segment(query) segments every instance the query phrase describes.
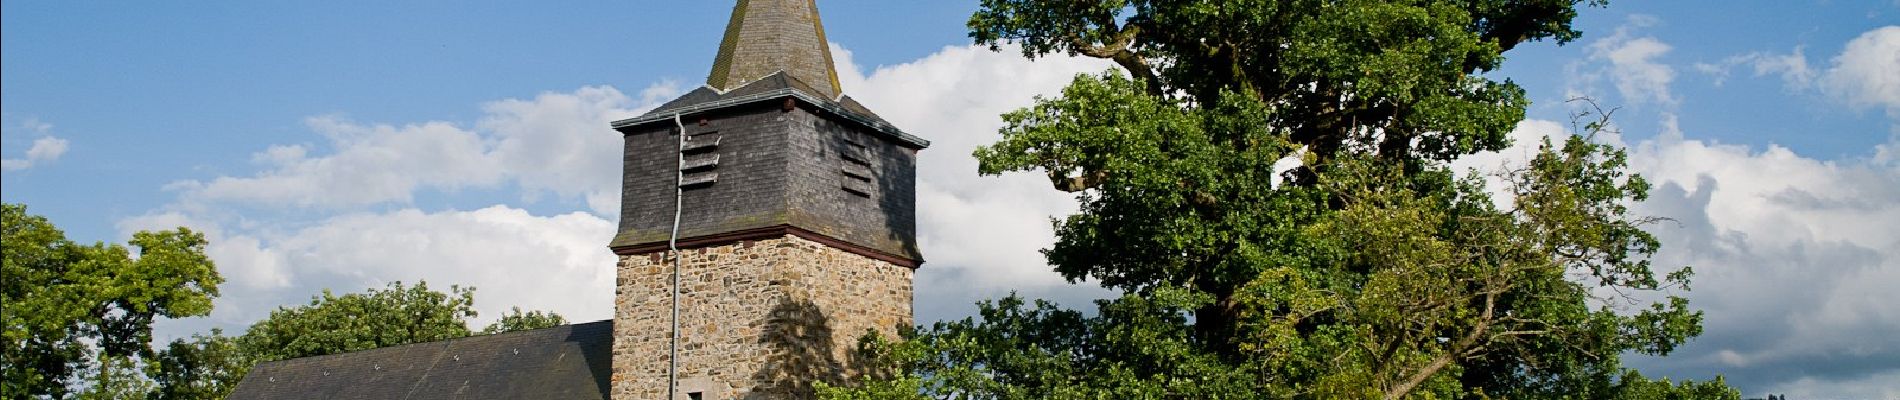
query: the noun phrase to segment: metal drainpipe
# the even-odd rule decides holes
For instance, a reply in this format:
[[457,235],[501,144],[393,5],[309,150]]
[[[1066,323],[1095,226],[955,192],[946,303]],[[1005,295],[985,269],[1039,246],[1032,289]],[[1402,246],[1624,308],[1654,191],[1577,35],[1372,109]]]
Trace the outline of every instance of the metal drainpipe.
[[679,319],[680,315],[680,275],[681,265],[680,254],[677,244],[683,204],[683,189],[684,147],[687,135],[679,114],[677,112],[673,118],[678,130],[678,144],[675,187],[676,191],[675,212],[672,228],[668,244],[673,263],[671,282],[671,335],[669,347],[668,400],[673,400],[677,398],[679,354],[678,349],[680,337]]

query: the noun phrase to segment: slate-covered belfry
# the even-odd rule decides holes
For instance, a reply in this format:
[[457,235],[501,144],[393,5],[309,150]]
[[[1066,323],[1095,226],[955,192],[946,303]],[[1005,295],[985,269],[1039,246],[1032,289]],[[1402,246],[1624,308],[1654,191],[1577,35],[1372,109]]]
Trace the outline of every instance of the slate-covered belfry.
[[789,72],[775,71],[727,92],[704,86],[637,118],[614,122],[614,127],[625,135],[625,163],[620,227],[611,245],[618,254],[641,254],[664,249],[671,233],[679,140],[679,125],[684,125],[686,168],[682,182],[686,184],[681,219],[681,241],[698,244],[792,232],[843,247],[860,254],[914,267],[921,259],[915,241],[915,153],[928,143],[897,129],[846,95],[832,100],[812,94],[814,90]]
[[[838,80],[814,0],[737,0],[705,85],[645,114],[613,122],[611,128],[624,138],[621,221],[608,247],[618,256],[614,317],[609,321],[259,364],[238,387],[232,398],[550,398],[664,399],[677,381],[676,399],[795,399],[811,397],[813,382],[843,382],[861,372],[850,353],[861,336],[873,330],[894,338],[897,328],[911,323],[912,276],[923,260],[915,239],[915,156],[930,143],[897,128],[845,94]],[[668,250],[677,211],[679,260]],[[678,267],[678,311],[673,307],[674,265]],[[678,341],[673,341],[673,315],[678,315]]]
[[670,263],[666,251],[673,225],[675,196],[679,196],[679,244],[686,250],[681,262],[679,388],[680,398],[806,398],[814,381],[840,382],[858,373],[848,353],[862,334],[875,329],[890,337],[911,319],[912,270],[923,261],[915,240],[915,155],[929,143],[895,127],[841,91],[813,0],[740,0],[736,6],[706,85],[641,116],[612,123],[626,138],[621,224],[611,246],[620,257],[613,388],[616,399],[664,399],[670,365]]

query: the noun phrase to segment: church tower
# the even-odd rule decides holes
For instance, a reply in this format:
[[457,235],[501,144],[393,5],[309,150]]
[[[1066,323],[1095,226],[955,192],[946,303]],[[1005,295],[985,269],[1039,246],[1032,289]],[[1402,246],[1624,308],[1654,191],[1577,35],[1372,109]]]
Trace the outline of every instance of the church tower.
[[[813,381],[839,382],[859,373],[850,355],[861,335],[874,329],[889,337],[897,327],[911,324],[912,272],[923,262],[915,240],[915,154],[930,143],[901,131],[841,91],[814,0],[738,0],[705,85],[640,116],[611,123],[624,137],[623,201],[618,232],[609,246],[618,256],[611,389],[614,400],[666,399],[670,381],[678,381],[676,399],[762,399],[809,398]],[[669,245],[676,244],[680,256],[676,264]]]

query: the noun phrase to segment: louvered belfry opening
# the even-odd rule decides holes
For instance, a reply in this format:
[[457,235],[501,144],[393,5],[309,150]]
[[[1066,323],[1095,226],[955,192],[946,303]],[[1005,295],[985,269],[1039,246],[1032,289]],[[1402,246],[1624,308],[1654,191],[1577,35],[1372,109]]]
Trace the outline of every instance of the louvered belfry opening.
[[666,257],[674,216],[674,196],[679,196],[680,298],[679,393],[697,393],[707,399],[808,398],[813,381],[839,382],[858,373],[849,353],[862,333],[875,329],[891,337],[911,319],[912,275],[924,260],[915,239],[915,156],[930,143],[898,128],[847,95],[839,84],[814,0],[738,0],[714,57],[707,84],[640,116],[611,123],[625,140],[620,225],[609,247],[618,255],[612,391],[615,399],[662,399],[668,390],[672,260]]

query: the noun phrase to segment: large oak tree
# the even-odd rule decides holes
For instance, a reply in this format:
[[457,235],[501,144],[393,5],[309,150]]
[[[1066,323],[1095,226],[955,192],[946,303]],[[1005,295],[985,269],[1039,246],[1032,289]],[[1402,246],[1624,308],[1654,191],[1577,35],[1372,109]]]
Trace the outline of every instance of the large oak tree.
[[1002,141],[976,150],[982,174],[1035,171],[1048,177],[1054,189],[1075,194],[1081,211],[1057,222],[1057,243],[1044,254],[1055,270],[1072,281],[1093,281],[1124,293],[1086,314],[1013,298],[983,304],[978,318],[934,324],[903,343],[868,346],[886,361],[859,387],[827,391],[833,397],[1045,398],[1491,398],[1736,397],[1723,383],[1658,383],[1620,366],[1624,353],[1665,354],[1700,331],[1700,318],[1674,290],[1687,290],[1688,268],[1652,269],[1648,259],[1659,243],[1641,228],[1651,220],[1626,208],[1645,198],[1649,185],[1627,171],[1623,151],[1591,139],[1608,126],[1608,113],[1586,106],[1573,137],[1544,144],[1528,165],[1493,171],[1459,171],[1448,163],[1469,154],[1505,149],[1529,102],[1520,86],[1488,75],[1514,47],[1536,41],[1567,42],[1581,35],[1570,26],[1581,0],[985,0],[970,22],[972,37],[980,44],[1019,43],[1026,57],[1066,54],[1112,59],[1121,70],[1079,77],[1059,95],[1005,115]]

